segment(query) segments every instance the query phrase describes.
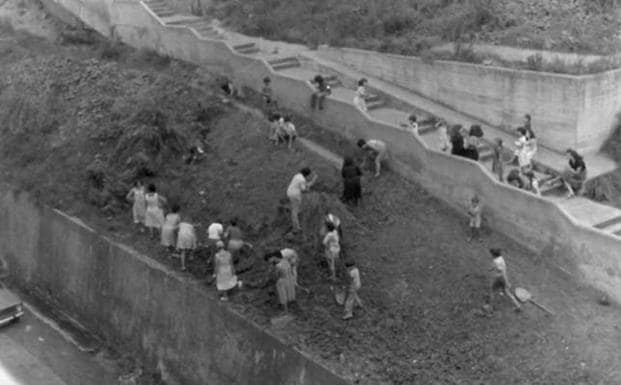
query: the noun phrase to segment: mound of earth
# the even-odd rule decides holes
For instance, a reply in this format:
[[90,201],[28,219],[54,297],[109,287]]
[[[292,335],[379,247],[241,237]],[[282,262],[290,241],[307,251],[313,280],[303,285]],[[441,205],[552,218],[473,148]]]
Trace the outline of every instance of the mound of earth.
[[[79,217],[101,232],[164,263],[178,266],[158,244],[132,227],[130,204],[122,199],[136,175],[156,184],[163,195],[182,206],[182,214],[201,224],[200,235],[212,220],[239,217],[244,232],[255,248],[243,261],[245,268],[240,277],[253,285],[233,297],[228,305],[359,384],[443,383],[448,384],[567,384],[620,383],[619,310],[614,306],[602,307],[595,302],[594,293],[581,288],[554,268],[544,255],[535,255],[487,227],[482,243],[466,243],[465,217],[389,171],[380,178],[363,177],[363,204],[357,208],[347,208],[338,201],[341,186],[339,172],[327,162],[297,147],[292,151],[269,143],[267,121],[223,103],[210,76],[199,69],[149,54],[106,46],[73,47],[20,39],[0,46],[0,169],[4,179],[35,193],[42,202]],[[335,303],[316,235],[320,218],[328,210],[334,210],[343,220],[345,253],[361,267],[364,310],[358,309],[354,320],[342,322],[342,308]],[[263,287],[267,266],[261,259],[263,252],[288,246],[300,250],[300,282],[311,291],[299,293],[292,320],[284,324],[270,322],[278,312],[269,287]],[[540,301],[558,312],[552,319],[525,305],[524,313],[515,314],[509,302],[499,298],[490,313],[481,309],[489,286],[486,274],[491,262],[487,249],[493,245],[505,249],[511,281],[532,290]],[[317,186],[305,198],[302,219],[305,232],[299,237],[290,237],[287,207],[281,203],[292,174],[308,165],[320,176]],[[353,147],[294,114],[301,136],[309,135],[342,154]],[[209,255],[203,248],[188,270],[195,278],[207,280],[210,274]],[[187,165],[184,155],[199,136],[206,153],[201,161]]]

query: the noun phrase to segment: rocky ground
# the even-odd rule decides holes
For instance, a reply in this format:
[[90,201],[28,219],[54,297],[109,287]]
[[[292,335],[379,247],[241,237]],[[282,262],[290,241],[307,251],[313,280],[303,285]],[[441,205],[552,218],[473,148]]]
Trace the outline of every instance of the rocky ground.
[[[214,74],[146,51],[138,52],[88,37],[58,44],[3,26],[0,36],[0,170],[4,178],[33,193],[41,201],[75,215],[106,234],[168,264],[177,265],[159,245],[132,226],[130,205],[122,198],[136,176],[156,183],[167,198],[182,205],[182,214],[202,223],[201,236],[210,221],[238,216],[249,241],[255,245],[254,256],[243,262],[246,270],[240,274],[251,286],[232,297],[231,306],[359,384],[616,384],[621,382],[619,307],[599,305],[600,294],[579,286],[554,267],[545,255],[535,255],[486,226],[482,242],[466,243],[465,216],[389,172],[378,178],[364,177],[364,204],[352,210],[339,203],[340,179],[336,168],[296,146],[294,152],[267,142],[267,123],[252,113],[242,112],[221,100]],[[317,246],[317,225],[324,210],[331,209],[343,218],[346,254],[357,260],[362,272],[364,311],[358,311],[353,321],[341,321],[342,310],[334,301]],[[301,293],[291,320],[282,323],[269,290],[256,287],[268,268],[260,259],[263,251],[286,246],[296,247],[301,253],[300,281],[311,293]],[[511,280],[531,290],[540,301],[557,312],[550,318],[528,304],[517,314],[506,299],[497,301],[490,313],[482,308],[487,289],[486,271],[491,263],[487,249],[493,246],[505,248]],[[287,214],[280,202],[292,174],[308,164],[321,176],[315,190],[306,197],[304,221],[305,237],[289,238]],[[354,152],[353,146],[294,115],[300,134],[321,142],[340,153]],[[182,161],[188,146],[200,138],[206,143],[206,158],[189,166]],[[190,267],[188,278],[206,280],[211,270],[203,251]],[[256,95],[247,91],[244,104],[256,105]]]

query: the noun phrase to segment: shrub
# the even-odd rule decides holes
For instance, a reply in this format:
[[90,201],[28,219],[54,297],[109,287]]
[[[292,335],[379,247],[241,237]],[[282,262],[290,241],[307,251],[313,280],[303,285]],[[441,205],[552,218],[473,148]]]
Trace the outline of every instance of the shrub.
[[543,58],[541,54],[535,54],[527,57],[527,68],[530,70],[537,71],[541,71],[543,68],[544,63],[543,62]]

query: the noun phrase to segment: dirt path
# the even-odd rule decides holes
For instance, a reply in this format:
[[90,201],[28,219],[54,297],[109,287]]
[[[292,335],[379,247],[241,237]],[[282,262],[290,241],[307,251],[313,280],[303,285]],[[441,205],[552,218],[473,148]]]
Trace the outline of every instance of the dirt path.
[[[213,219],[240,216],[243,229],[261,257],[263,251],[290,245],[301,251],[300,281],[311,289],[311,295],[300,293],[293,321],[282,327],[271,322],[278,312],[268,291],[250,288],[233,297],[230,305],[360,384],[602,384],[621,384],[621,335],[618,306],[599,306],[597,293],[581,288],[550,265],[545,256],[534,255],[502,235],[487,229],[481,243],[466,243],[465,218],[415,186],[388,172],[380,178],[363,178],[364,202],[361,207],[349,210],[338,201],[341,181],[337,170],[327,162],[298,148],[293,151],[271,145],[266,138],[267,124],[249,114],[229,109],[209,126],[207,156],[200,164],[186,165],[180,160],[172,160],[151,180],[161,186],[162,193],[182,204],[182,212],[207,226]],[[47,65],[21,81],[42,84],[62,66],[65,72],[91,71],[90,76],[53,79],[58,98],[78,92],[81,103],[75,111],[72,104],[58,104],[68,111],[53,111],[67,118],[62,129],[71,133],[79,122],[80,136],[59,138],[57,132],[45,132],[39,146],[25,149],[33,153],[26,164],[16,162],[15,154],[2,153],[2,172],[24,183],[43,184],[50,192],[40,198],[81,218],[104,233],[131,245],[165,263],[177,264],[154,242],[132,229],[129,206],[106,214],[86,202],[81,187],[84,183],[84,165],[91,163],[96,154],[113,154],[114,140],[101,140],[96,134],[109,129],[107,122],[114,119],[112,106],[100,101],[144,94],[152,82],[164,82],[156,73],[176,74],[173,91],[181,99],[194,97],[182,84],[210,78],[204,72],[174,63],[155,68],[148,63],[100,62],[97,47],[73,51],[37,41],[32,56],[41,56]],[[342,310],[332,299],[326,271],[317,252],[316,231],[321,216],[327,207],[343,218],[346,252],[360,264],[363,286],[361,295],[368,312],[357,311],[354,321],[342,322]],[[540,301],[557,312],[553,318],[528,305],[522,313],[514,313],[508,301],[498,301],[492,314],[486,314],[481,308],[487,289],[486,271],[491,263],[487,250],[492,245],[504,248],[511,281],[532,291]],[[306,238],[287,240],[288,218],[277,208],[292,174],[308,164],[321,176],[313,194],[307,195],[304,220]],[[299,117],[294,117],[300,133],[343,153],[354,151],[352,146]],[[23,59],[19,56],[5,56],[0,64],[8,75],[19,72]],[[241,278],[251,282],[259,279],[267,267],[260,261]],[[90,120],[85,112],[77,123],[72,119],[82,107],[97,104],[96,119]],[[201,280],[209,269],[200,259],[191,266],[191,273]],[[43,92],[32,92],[29,97],[35,106],[49,97]],[[95,76],[96,92],[85,86]],[[39,170],[37,163],[57,165]],[[204,101],[211,100],[207,86]],[[29,69],[38,62],[28,60]]]

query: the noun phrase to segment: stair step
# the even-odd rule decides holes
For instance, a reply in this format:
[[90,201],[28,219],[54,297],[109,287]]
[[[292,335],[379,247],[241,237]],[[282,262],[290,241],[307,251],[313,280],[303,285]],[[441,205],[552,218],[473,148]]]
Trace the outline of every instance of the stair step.
[[369,103],[379,101],[381,99],[379,95],[373,94],[369,94],[365,99],[366,102]]
[[371,110],[380,108],[384,106],[384,101],[380,100],[379,101],[375,101],[366,104],[367,110]]
[[238,53],[245,54],[252,54],[260,52],[260,49],[257,47],[252,47],[250,48],[249,48],[237,50]]
[[164,11],[154,12],[160,17],[164,17],[171,16],[175,14],[175,12],[174,10],[170,10],[168,11]]
[[490,150],[492,149],[488,149],[484,151],[479,153],[479,160],[480,162],[484,162],[493,158],[493,151]]
[[437,129],[435,125],[436,124],[419,124],[419,128],[418,131],[419,135],[423,135],[436,131]]
[[607,227],[603,229],[605,231],[611,233],[621,232],[621,221],[613,225]]
[[540,190],[541,194],[545,196],[552,195],[563,187],[563,183],[561,181],[557,181],[557,182],[550,184],[546,184],[540,185]]
[[611,226],[621,222],[621,216],[602,222],[595,225],[594,226],[594,227],[600,229],[604,229]]
[[199,32],[203,32],[214,31],[215,33],[213,26],[206,24],[202,25],[199,25],[190,27],[192,28]]
[[281,63],[274,65],[272,65],[272,69],[277,70],[281,70],[291,68],[300,67],[301,65],[298,61],[292,62],[294,61],[290,61],[288,62]]
[[236,50],[241,50],[254,47],[256,46],[254,42],[249,42],[251,43],[246,43],[234,46],[232,47]]
[[290,56],[292,57],[287,57],[269,60],[268,63],[272,65],[275,65],[288,62],[294,62],[299,63],[298,59],[295,57],[294,57]]

